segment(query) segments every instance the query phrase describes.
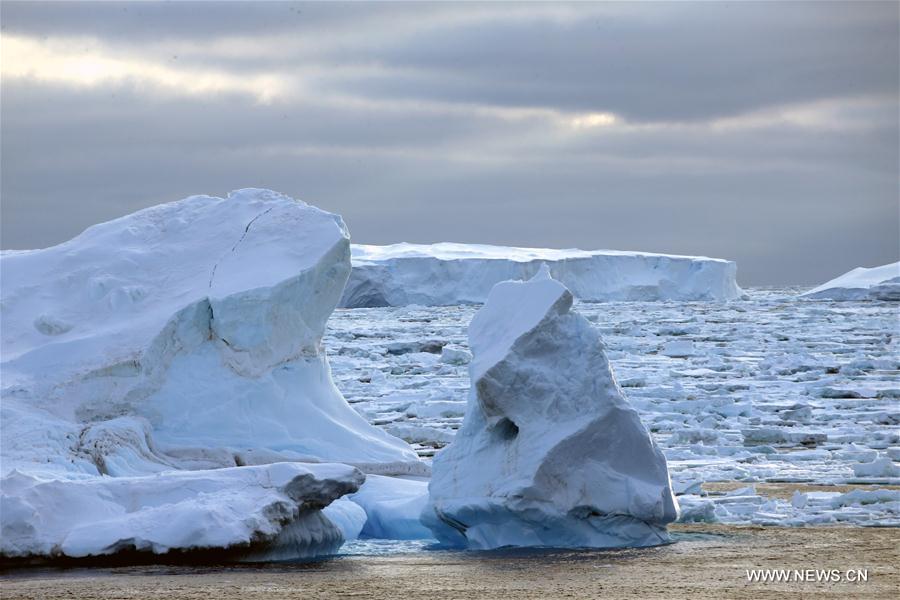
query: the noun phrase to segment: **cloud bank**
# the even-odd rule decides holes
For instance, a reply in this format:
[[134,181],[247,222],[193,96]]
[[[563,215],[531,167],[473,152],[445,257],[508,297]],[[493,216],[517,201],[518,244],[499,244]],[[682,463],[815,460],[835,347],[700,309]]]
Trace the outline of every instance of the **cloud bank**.
[[898,85],[900,34],[897,3],[432,3],[3,3],[0,42],[2,82],[2,247],[40,247],[64,241],[92,223],[195,193],[221,194],[242,186],[272,187],[344,215],[355,241],[370,243],[453,241],[560,247],[629,249],[718,256],[738,260],[742,284],[815,283],[856,266],[897,261],[900,229],[898,210]]

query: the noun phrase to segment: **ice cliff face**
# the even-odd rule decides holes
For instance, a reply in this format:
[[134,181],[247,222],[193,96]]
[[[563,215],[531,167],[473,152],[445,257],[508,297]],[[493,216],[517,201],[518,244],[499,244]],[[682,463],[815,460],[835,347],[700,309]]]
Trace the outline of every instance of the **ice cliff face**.
[[545,269],[528,282],[504,282],[496,285],[469,327],[469,339],[474,358],[470,366],[472,386],[464,423],[451,444],[434,457],[430,499],[421,519],[443,543],[481,549],[508,546],[621,547],[654,545],[667,541],[666,524],[675,520],[678,513],[670,485],[666,461],[615,382],[599,335],[586,319],[571,310],[573,295]]
[[877,300],[900,301],[900,262],[871,268],[858,267],[803,294],[802,298],[844,301],[861,300]]
[[[4,505],[19,508],[3,515],[3,524],[28,529],[30,504],[41,521],[46,516],[21,494],[40,499],[69,488],[73,497],[113,494],[109,510],[68,515],[75,527],[87,527],[91,518],[113,527],[118,483],[82,481],[99,476],[142,479],[150,507],[187,475],[172,471],[215,469],[291,461],[348,463],[370,473],[421,473],[427,470],[406,443],[370,425],[348,405],[334,385],[321,343],[326,321],[336,305],[350,270],[349,236],[341,218],[268,190],[232,192],[227,199],[199,196],[151,208],[91,228],[70,241],[48,249],[2,254],[2,391],[0,455],[4,475],[17,468],[18,473],[3,480]],[[308,533],[303,527],[324,518],[299,510],[293,517],[265,508],[286,495],[298,506],[324,506],[327,502],[292,496],[278,483],[257,484],[272,475],[271,470],[239,471],[245,474],[216,481],[221,489],[178,496],[179,510],[217,520],[225,513],[239,523],[227,543],[243,543],[247,537],[269,539],[287,526],[296,541]],[[248,489],[263,504],[250,510],[250,504],[223,513],[206,511],[205,503],[231,498],[230,485]],[[324,482],[353,492],[363,479],[342,472]],[[324,552],[333,541],[334,527],[311,536]],[[145,539],[147,549],[174,547],[151,536]],[[92,551],[128,541],[106,540]],[[27,554],[27,544],[17,542],[17,554]],[[33,553],[46,551],[35,536]],[[8,514],[19,515],[18,526],[7,521]],[[335,508],[335,517],[351,518]]]
[[566,285],[577,298],[587,301],[640,300],[732,300],[743,294],[737,285],[735,263],[719,259],[630,252],[535,249],[448,243],[420,245],[402,243],[388,246],[352,245],[353,269],[340,303],[344,307],[400,306],[409,304],[432,305],[449,305],[484,302],[493,285],[501,281],[526,279],[534,275],[542,264],[547,264],[554,278]]

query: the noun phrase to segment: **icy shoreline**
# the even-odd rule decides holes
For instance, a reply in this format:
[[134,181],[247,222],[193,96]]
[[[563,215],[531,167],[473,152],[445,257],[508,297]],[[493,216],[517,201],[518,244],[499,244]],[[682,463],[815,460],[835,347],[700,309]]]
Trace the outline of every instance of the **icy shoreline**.
[[[485,552],[439,551],[408,544],[388,553],[372,545],[351,548],[334,559],[318,561],[314,566],[271,564],[248,567],[167,564],[149,565],[140,568],[22,569],[1,574],[4,597],[26,600],[137,598],[252,600],[275,597],[331,598],[346,595],[350,583],[371,600],[410,598],[453,600],[461,598],[511,598],[537,600],[562,597],[579,598],[658,598],[664,585],[665,598],[693,600],[720,600],[724,598],[756,598],[768,591],[764,584],[748,585],[746,569],[771,566],[784,569],[833,568],[867,570],[868,582],[797,582],[773,588],[772,594],[798,593],[805,596],[865,597],[894,599],[900,579],[896,570],[895,531],[884,528],[774,528],[697,524],[671,526],[675,543],[663,549],[595,550],[524,549]],[[785,557],[775,565],[773,557]]]

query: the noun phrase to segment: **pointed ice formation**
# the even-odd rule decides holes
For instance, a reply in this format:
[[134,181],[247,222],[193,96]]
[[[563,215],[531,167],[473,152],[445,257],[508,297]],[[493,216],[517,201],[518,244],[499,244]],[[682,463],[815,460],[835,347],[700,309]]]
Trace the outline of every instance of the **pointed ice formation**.
[[423,521],[443,543],[482,549],[510,546],[615,547],[655,545],[667,541],[666,524],[676,519],[677,508],[670,485],[666,461],[614,379],[599,334],[584,317],[571,310],[573,295],[543,267],[530,281],[497,283],[469,327],[469,341],[474,357],[469,369],[472,383],[465,421],[451,444],[436,455],[433,465],[429,504],[423,512]]

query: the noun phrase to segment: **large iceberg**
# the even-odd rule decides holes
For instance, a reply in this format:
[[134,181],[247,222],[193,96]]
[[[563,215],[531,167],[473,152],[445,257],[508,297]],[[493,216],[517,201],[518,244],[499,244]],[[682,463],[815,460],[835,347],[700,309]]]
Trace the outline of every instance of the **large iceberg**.
[[553,277],[567,286],[578,299],[586,301],[641,300],[731,300],[743,295],[736,282],[736,266],[734,262],[712,258],[601,250],[595,251],[524,248],[448,243],[425,245],[402,243],[386,246],[352,245],[353,269],[339,305],[347,308],[410,305],[452,305],[484,302],[494,284],[507,280],[527,279],[535,274],[542,264],[547,264]]
[[572,310],[573,296],[565,286],[551,278],[545,266],[531,281],[497,283],[469,326],[469,341],[474,357],[469,369],[472,385],[464,421],[453,442],[434,457],[429,499],[421,520],[446,544],[482,549],[510,546],[607,547],[646,546],[667,542],[666,524],[675,520],[678,515],[665,458],[616,383],[598,333],[585,318]]
[[[2,395],[4,470],[30,461],[32,447],[48,444],[43,431],[18,426],[24,412],[40,410],[76,427],[74,440],[58,440],[73,458],[90,453],[95,470],[110,462],[127,472],[119,442],[132,448],[137,471],[173,467],[210,468],[274,462],[278,459],[347,462],[375,472],[421,467],[410,446],[371,425],[348,405],[333,383],[321,341],[327,319],[335,307],[350,270],[349,236],[341,218],[268,190],[240,190],[223,199],[201,195],[158,206],[90,228],[72,240],[44,250],[2,254]],[[85,437],[102,439],[86,450]]]
[[[275,531],[256,517],[280,494],[303,506],[324,505],[319,495],[303,500],[282,469],[284,486],[275,482],[259,488],[258,478],[271,478],[271,470],[241,471],[252,466],[283,462],[341,462],[369,473],[426,475],[428,470],[408,444],[373,426],[351,408],[334,385],[321,341],[326,321],[336,305],[350,271],[349,235],[340,217],[271,191],[250,189],[234,192],[225,199],[201,195],[151,208],[90,228],[69,242],[41,250],[2,253],[2,364],[0,459],[4,476],[4,506],[24,506],[23,491],[46,499],[57,488],[106,497],[116,506],[118,486],[104,477],[124,478],[121,486],[145,489],[150,508],[165,501],[174,477],[201,477],[219,487],[209,492],[191,484],[178,503],[218,521],[219,512],[205,512],[205,502],[231,501],[230,485],[257,495],[261,505],[241,517],[244,504],[235,504],[234,519],[248,519],[228,541],[241,544],[242,536],[268,536]],[[333,515],[350,530],[355,508],[344,503],[333,508]],[[242,475],[185,475],[177,471],[234,468]],[[79,517],[74,506],[68,514],[73,527],[88,527],[93,511]],[[342,470],[340,477],[323,477],[327,484],[355,491]],[[166,541],[147,538],[146,548],[173,548]],[[311,536],[327,551],[330,532]],[[3,527],[29,522],[8,523],[4,509]],[[292,538],[302,538],[295,524]],[[37,500],[38,520],[44,516]]]
[[891,264],[870,268],[858,267],[801,295],[805,298],[843,301],[856,300],[877,300],[900,301],[900,261]]

